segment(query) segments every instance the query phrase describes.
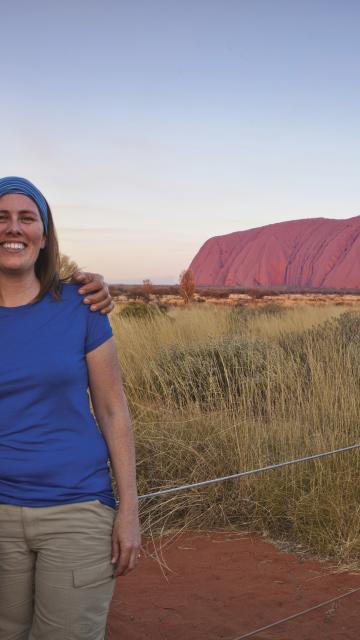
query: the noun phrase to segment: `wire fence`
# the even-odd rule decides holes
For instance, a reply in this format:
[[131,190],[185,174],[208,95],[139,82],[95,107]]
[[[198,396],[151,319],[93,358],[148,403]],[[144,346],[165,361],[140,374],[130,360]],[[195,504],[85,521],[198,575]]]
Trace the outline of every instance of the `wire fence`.
[[252,637],[260,633],[281,625],[312,612],[321,608],[325,606],[345,598],[355,593],[360,591],[360,586],[347,592],[339,596],[334,597],[318,604],[282,619],[267,625],[235,638],[232,640],[244,640]]
[[[198,482],[181,485],[162,489],[138,496],[140,500],[148,499],[164,495],[201,488],[226,481],[234,480],[269,471],[275,470],[308,461],[316,460],[333,455],[358,449],[360,448],[360,443],[352,445],[295,459],[269,465],[250,470]],[[301,617],[325,606],[341,600],[354,594],[360,592],[360,586],[340,595],[322,602],[296,613],[244,634],[233,639],[234,640],[243,640],[247,639]]]
[[307,461],[318,459],[339,453],[356,449],[360,447],[360,443],[333,450],[295,459],[258,468],[233,474],[199,482],[172,487],[155,491],[139,496],[139,500],[151,498],[173,493],[199,488],[226,481],[233,480],[268,471],[277,469]]

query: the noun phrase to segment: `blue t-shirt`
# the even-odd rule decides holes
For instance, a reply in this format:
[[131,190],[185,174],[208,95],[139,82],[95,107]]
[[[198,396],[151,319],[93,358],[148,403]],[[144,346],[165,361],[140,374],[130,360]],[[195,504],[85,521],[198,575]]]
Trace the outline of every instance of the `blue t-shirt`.
[[108,317],[89,310],[78,293],[78,285],[64,284],[59,302],[47,293],[39,302],[16,307],[0,307],[0,503],[28,506],[48,506],[82,502],[97,499],[110,506],[115,506],[108,463],[109,453],[105,440],[90,410],[86,354],[113,336]]

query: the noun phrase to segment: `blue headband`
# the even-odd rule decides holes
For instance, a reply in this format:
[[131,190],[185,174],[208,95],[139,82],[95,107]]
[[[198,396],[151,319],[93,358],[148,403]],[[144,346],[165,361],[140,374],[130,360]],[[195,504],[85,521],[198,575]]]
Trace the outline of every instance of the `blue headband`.
[[34,201],[38,208],[44,226],[45,234],[47,234],[48,228],[48,207],[45,199],[41,192],[31,182],[24,178],[18,177],[10,176],[8,177],[0,178],[0,197],[10,193],[14,193],[26,195]]

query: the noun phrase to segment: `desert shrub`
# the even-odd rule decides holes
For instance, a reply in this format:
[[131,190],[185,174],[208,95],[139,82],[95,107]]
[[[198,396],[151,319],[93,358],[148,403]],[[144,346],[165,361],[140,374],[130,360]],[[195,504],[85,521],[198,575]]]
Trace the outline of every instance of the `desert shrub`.
[[160,302],[156,303],[156,305],[151,305],[154,306],[161,314],[166,315],[170,309],[170,305],[166,303]]
[[266,409],[264,402],[266,391],[268,362],[276,346],[266,344],[261,338],[251,342],[245,338],[226,336],[219,340],[210,341],[206,344],[190,347],[175,344],[160,352],[153,370],[153,379],[154,389],[164,403],[183,408],[195,403],[205,411],[210,409],[215,403],[240,404],[246,390],[247,401],[252,413],[263,416]]
[[280,304],[271,302],[272,303],[265,304],[260,307],[259,307],[254,311],[259,315],[261,315],[276,316],[284,314],[285,310],[284,306]]
[[237,303],[231,307],[229,319],[229,322],[234,324],[240,330],[241,327],[245,328],[246,327],[250,328],[251,322],[256,319],[260,319],[263,317],[273,317],[282,316],[290,312],[281,305],[274,303],[265,304],[254,308],[242,303]]
[[260,309],[263,307],[256,307],[251,305],[247,302],[237,302],[231,305],[230,310],[230,314],[236,317],[238,314],[241,318],[242,316],[252,318],[258,315],[258,309]]
[[142,319],[150,319],[154,318],[157,314],[166,312],[165,305],[157,306],[159,305],[152,305],[141,302],[131,301],[119,312],[119,316],[123,318]]
[[148,302],[150,298],[148,294],[144,290],[140,289],[132,291],[126,293],[128,300],[137,302],[138,301]]

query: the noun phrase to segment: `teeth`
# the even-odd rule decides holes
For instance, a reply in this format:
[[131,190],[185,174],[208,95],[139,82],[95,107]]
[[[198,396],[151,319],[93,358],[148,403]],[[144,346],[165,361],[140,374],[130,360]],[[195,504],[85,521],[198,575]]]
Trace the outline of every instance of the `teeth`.
[[26,246],[22,243],[18,243],[12,242],[14,243],[6,242],[8,243],[3,243],[2,246],[7,249],[22,249]]

